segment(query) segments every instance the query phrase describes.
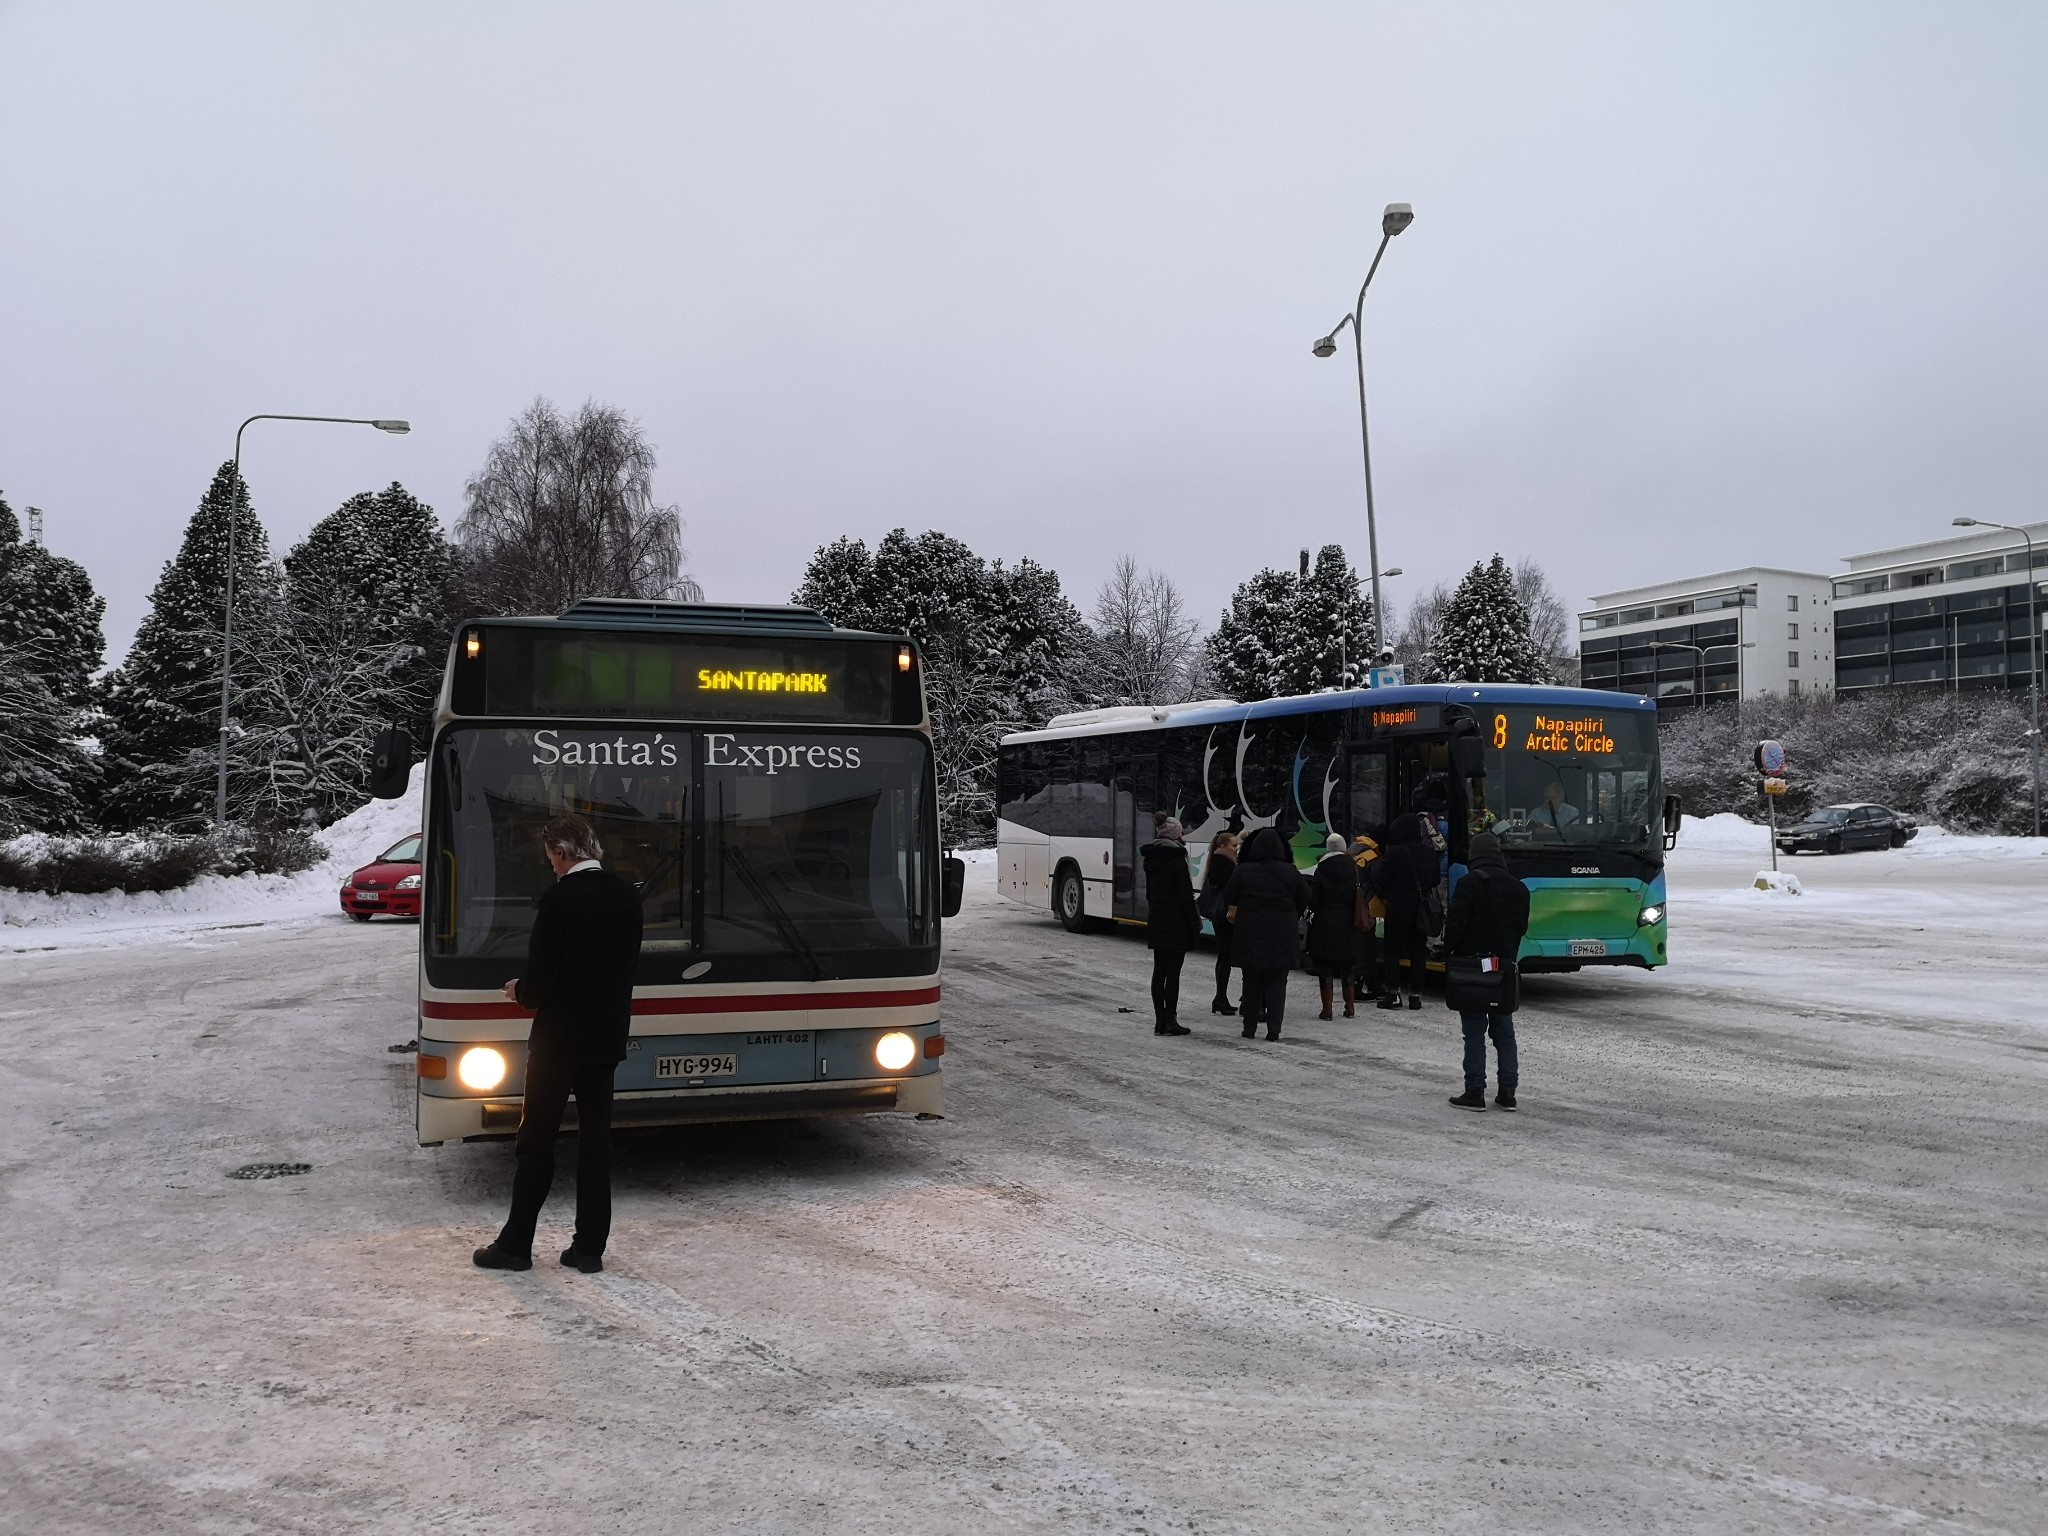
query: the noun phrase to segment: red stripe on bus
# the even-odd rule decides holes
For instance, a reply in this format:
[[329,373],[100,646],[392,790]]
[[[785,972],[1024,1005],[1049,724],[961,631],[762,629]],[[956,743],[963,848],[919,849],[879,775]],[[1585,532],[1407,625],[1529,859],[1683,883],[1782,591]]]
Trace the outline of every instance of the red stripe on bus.
[[[646,1016],[895,1007],[935,1004],[941,999],[939,987],[889,992],[666,997],[636,999],[632,1011],[635,1016]],[[472,1002],[453,1003],[424,1000],[419,1004],[421,1017],[447,1020],[530,1019],[528,1011],[507,1012],[504,1003]]]

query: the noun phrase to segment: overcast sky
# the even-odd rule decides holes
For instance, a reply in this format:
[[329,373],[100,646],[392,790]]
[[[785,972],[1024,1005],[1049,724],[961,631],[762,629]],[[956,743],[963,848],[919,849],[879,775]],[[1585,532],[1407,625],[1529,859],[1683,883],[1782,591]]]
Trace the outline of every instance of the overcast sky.
[[1334,540],[1365,561],[1356,407],[1349,352],[1319,363],[1309,347],[1352,303],[1389,200],[1417,209],[1374,281],[1366,329],[1382,557],[1406,593],[1497,551],[1540,558],[1567,596],[1754,562],[1828,569],[1846,552],[1939,536],[1953,515],[2041,517],[2048,379],[2048,5],[1192,5],[100,5],[0,3],[0,491],[47,510],[50,546],[85,563],[109,601],[110,656],[118,657],[239,419],[255,411],[410,417],[414,434],[264,423],[249,429],[244,472],[279,551],[350,493],[400,479],[452,521],[490,439],[533,397],[612,402],[641,419],[661,453],[657,492],[683,509],[692,570],[714,600],[783,601],[820,541],[930,527],[1056,568],[1082,607],[1120,551],[1172,573],[1208,622],[1244,574]]

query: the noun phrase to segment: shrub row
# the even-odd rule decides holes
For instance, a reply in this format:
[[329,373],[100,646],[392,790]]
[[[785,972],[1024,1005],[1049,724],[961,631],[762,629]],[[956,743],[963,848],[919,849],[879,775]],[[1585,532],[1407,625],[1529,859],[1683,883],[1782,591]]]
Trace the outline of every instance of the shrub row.
[[0,887],[51,894],[94,894],[114,891],[160,892],[182,888],[204,874],[296,873],[315,866],[327,852],[308,830],[296,827],[264,825],[229,829],[221,833],[20,838],[0,846]]
[[1661,729],[1665,789],[1682,797],[1688,815],[1731,811],[1761,821],[1764,813],[1752,752],[1762,739],[1781,740],[1788,754],[1788,791],[1778,809],[1780,820],[1802,816],[1817,805],[1876,802],[1958,832],[2024,834],[2031,826],[2031,764],[2025,696],[2004,693],[1886,690],[1867,697],[1838,700],[1830,696],[1769,697],[1690,712],[1666,722]]

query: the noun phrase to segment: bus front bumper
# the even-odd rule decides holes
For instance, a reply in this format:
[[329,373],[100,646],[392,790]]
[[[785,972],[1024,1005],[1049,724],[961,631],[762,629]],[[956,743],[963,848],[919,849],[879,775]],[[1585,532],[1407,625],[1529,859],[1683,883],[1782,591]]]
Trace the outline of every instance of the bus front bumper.
[[[894,1078],[785,1085],[620,1092],[613,1099],[613,1127],[646,1127],[874,1113],[893,1113],[938,1116],[944,1115],[943,1073],[934,1071]],[[444,1141],[510,1138],[518,1128],[524,1101],[517,1095],[450,1098],[421,1095],[418,1099],[418,1142],[436,1146]],[[577,1128],[576,1105],[572,1099],[563,1118],[563,1131]]]

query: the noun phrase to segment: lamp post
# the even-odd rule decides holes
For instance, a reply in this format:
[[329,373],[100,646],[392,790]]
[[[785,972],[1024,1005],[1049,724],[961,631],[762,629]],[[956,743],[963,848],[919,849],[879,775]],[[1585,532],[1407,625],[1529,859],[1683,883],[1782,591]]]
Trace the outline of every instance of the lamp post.
[[2041,837],[2041,803],[2042,747],[2040,712],[2041,676],[2041,634],[2038,610],[2038,579],[2035,574],[2034,547],[2030,534],[2022,527],[1967,517],[1958,517],[1952,520],[1956,527],[1990,527],[2017,534],[2026,542],[2030,633],[2029,642],[2032,757],[2032,836]]
[[1336,351],[1336,335],[1349,323],[1354,339],[1361,424],[1361,441],[1365,483],[1369,557],[1374,617],[1380,652],[1386,653],[1386,629],[1380,589],[1381,573],[1378,560],[1363,361],[1362,316],[1367,291],[1390,240],[1413,222],[1414,214],[1410,204],[1392,202],[1384,208],[1382,223],[1383,237],[1373,259],[1352,311],[1343,317],[1327,335],[1317,340],[1312,349],[1314,356],[1325,359]]
[[262,413],[247,418],[237,430],[234,449],[227,545],[227,576],[224,609],[220,712],[217,750],[216,827],[227,825],[228,757],[230,726],[232,621],[234,597],[236,501],[242,494],[239,465],[242,436],[247,426],[260,419],[367,425],[398,436],[409,432],[409,423],[403,420],[354,418]]
[[1704,672],[1705,656],[1712,651],[1733,648],[1738,650],[1738,709],[1741,701],[1741,687],[1740,672],[1742,651],[1754,647],[1755,642],[1727,642],[1705,647],[1683,642],[1666,642],[1652,641],[1648,643],[1652,650],[1669,648],[1682,649],[1694,652],[1698,658],[1695,668],[1698,685],[1695,697],[1704,704]]

